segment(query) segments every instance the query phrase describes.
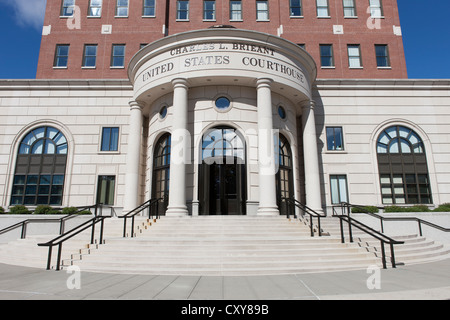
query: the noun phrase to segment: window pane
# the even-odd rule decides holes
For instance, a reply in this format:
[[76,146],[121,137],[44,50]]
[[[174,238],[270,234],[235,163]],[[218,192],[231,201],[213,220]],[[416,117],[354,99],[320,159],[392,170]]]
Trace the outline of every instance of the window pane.
[[302,16],[301,0],[290,0],[290,15],[291,17],[295,17]]
[[257,20],[269,20],[268,3],[268,1],[257,1],[256,4],[257,16]]
[[230,20],[242,20],[242,5],[241,1],[230,1]]

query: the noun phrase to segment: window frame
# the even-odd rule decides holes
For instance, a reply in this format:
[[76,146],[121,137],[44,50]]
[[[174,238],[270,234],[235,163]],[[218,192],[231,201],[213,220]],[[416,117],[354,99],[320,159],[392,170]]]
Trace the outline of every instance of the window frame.
[[[110,64],[110,68],[113,69],[121,69],[125,68],[126,47],[126,44],[112,44]],[[121,55],[115,55],[115,48],[117,48],[118,47],[123,47],[123,56]],[[122,63],[123,61],[122,65],[114,65],[114,62],[115,58],[121,58],[123,59]]]
[[[270,21],[269,2],[270,1],[264,0],[258,0],[254,3],[256,3],[256,21],[260,21],[264,22],[266,21]],[[266,4],[266,8],[267,9],[263,10],[258,9],[258,4]],[[259,16],[260,12],[261,14],[265,13],[266,17],[267,18],[259,19]]]
[[[354,0],[349,0],[352,1],[352,6],[346,6],[346,0],[343,0],[343,12],[344,18],[356,18],[358,17],[356,5],[356,1]],[[353,15],[346,15],[346,9],[351,9],[353,11]]]
[[[381,69],[385,68],[386,69],[390,69],[391,67],[390,56],[389,52],[389,48],[387,44],[375,44],[375,56],[376,60],[377,68]],[[385,49],[385,55],[382,56],[378,55],[378,50],[376,49],[381,47],[384,47]],[[379,65],[379,58],[382,58],[386,60],[386,65]]]
[[[98,44],[85,44],[84,46],[83,55],[82,68],[85,69],[95,69],[97,64],[98,46]],[[90,55],[88,56],[87,57],[86,52],[88,47],[95,47],[95,56]],[[90,57],[95,57],[95,64],[94,66],[90,66],[86,65],[87,58],[92,58]]]
[[[326,6],[320,5],[319,7],[319,1],[321,0],[316,0],[316,10],[317,18],[330,18],[330,13],[329,0],[323,0],[327,2]],[[327,14],[328,15],[319,15],[319,9],[324,9],[322,8],[326,8]]]
[[[214,0],[203,0],[203,21],[216,21],[216,1]],[[210,5],[211,5],[212,3],[212,9],[207,6]],[[211,15],[211,17],[207,17],[210,15]]]
[[[345,174],[330,174],[329,178],[330,184],[330,192],[331,204],[335,205],[344,202],[349,202],[348,181],[347,175]],[[341,186],[341,181],[345,181],[345,198],[347,198],[343,200],[342,197],[343,194],[341,189],[342,185]],[[336,179],[336,190],[338,193],[336,196],[333,191],[334,190],[333,185],[333,184],[333,179]],[[335,200],[337,196],[338,202],[335,201]]]
[[[369,0],[370,16],[373,19],[380,19],[384,18],[384,13],[382,0]],[[379,10],[379,16],[374,15],[374,9],[377,10]],[[372,2],[375,1],[379,1],[379,6],[373,5]]]
[[[94,0],[89,0],[88,11],[88,18],[101,18],[102,14],[103,0],[100,0],[101,2],[100,6],[97,6],[93,7],[92,5],[92,1]],[[94,8],[100,8],[100,14],[98,15],[92,15],[92,9]]]
[[[99,148],[99,152],[104,153],[119,153],[120,149],[120,127],[105,126],[101,128],[101,135]],[[117,137],[115,141],[113,141],[113,130],[114,130],[116,137]],[[106,134],[107,129],[108,130],[110,131]],[[103,147],[107,145],[107,149]],[[108,138],[108,141],[105,141],[106,138]]]
[[[70,49],[70,44],[57,44],[55,50],[55,54],[53,68],[58,69],[66,69],[68,68],[68,64]],[[58,49],[63,47],[67,47],[67,54],[66,56],[62,56],[59,54],[57,53],[59,52]],[[58,64],[59,59],[60,57],[64,57],[67,59],[65,65],[63,66]]]
[[[112,205],[112,207],[115,203],[116,193],[116,189],[117,185],[116,180],[117,180],[115,175],[99,175],[97,181],[97,193],[96,200],[97,204],[101,203],[104,205]],[[102,198],[103,188],[103,181],[107,182],[106,183],[105,189],[106,189],[104,194],[105,196],[105,201],[106,203],[101,202]],[[112,192],[112,200],[111,197],[111,190]],[[112,188],[111,186],[112,183]]]
[[[153,18],[156,17],[156,0],[143,0],[142,17],[149,17]],[[153,9],[153,15],[151,15],[145,14],[147,8]],[[152,5],[146,5],[146,1],[151,1],[152,3]]]
[[[363,67],[362,57],[361,46],[360,44],[348,44],[347,47],[347,51],[349,67],[351,69],[362,69]],[[356,58],[356,57],[358,58],[359,66],[352,66],[351,63],[351,58]],[[350,49],[352,48],[357,48],[358,50],[358,56],[350,55]]]
[[[243,21],[243,13],[242,0],[230,0],[229,3],[229,7],[230,13],[229,20],[232,21]],[[233,10],[233,3],[235,4],[239,4],[239,10]],[[233,19],[233,14],[238,14],[239,16],[239,18],[237,19]]]
[[[73,4],[69,5],[65,5],[66,1],[72,1],[70,0],[61,0],[61,6],[60,13],[60,17],[65,18],[69,17],[73,17],[75,9],[76,1],[77,0],[73,0]],[[67,14],[67,9],[70,9],[68,8],[72,8],[72,14]]]
[[[334,51],[333,44],[320,44],[319,47],[320,58],[321,64],[321,68],[328,69],[326,68],[333,69],[335,68],[335,64]],[[322,48],[326,47],[326,46],[331,48],[331,55],[329,56],[324,56],[322,53]],[[331,58],[331,65],[323,65],[323,58]]]
[[[177,16],[176,17],[176,21],[189,21],[190,9],[190,1],[188,0],[177,0],[177,8],[176,12]],[[187,4],[186,9],[181,9],[181,6],[179,6],[183,3]],[[181,18],[181,13],[185,13],[186,17],[187,18]]]
[[[327,126],[325,131],[327,144],[327,151],[334,152],[336,152],[345,151],[344,132],[343,127],[341,126]],[[340,134],[341,146],[339,149],[336,145],[336,141],[337,141],[336,137],[339,136]],[[332,136],[333,140],[331,142],[330,139],[329,130],[332,130]],[[336,132],[336,129],[339,129],[339,132]]]
[[[304,17],[303,14],[303,5],[302,0],[297,0],[299,4],[299,6],[293,6],[293,0],[290,0],[289,3],[289,14],[290,18],[300,18]],[[300,11],[299,15],[297,15],[293,14],[293,8],[298,8]]]
[[[128,0],[116,0],[115,14],[115,18],[128,18],[129,14],[129,7],[130,1]],[[119,13],[120,9],[124,9],[126,7],[124,6],[119,4],[120,1],[125,1],[127,2],[126,11],[126,15],[120,14]]]

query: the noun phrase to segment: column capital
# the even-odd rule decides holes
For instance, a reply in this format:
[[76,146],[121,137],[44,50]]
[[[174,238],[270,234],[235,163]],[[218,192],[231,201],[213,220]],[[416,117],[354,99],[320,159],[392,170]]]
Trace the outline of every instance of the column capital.
[[188,84],[188,80],[184,78],[176,78],[171,81],[174,88],[183,88],[187,89],[189,87]]
[[268,87],[269,89],[271,85],[273,81],[273,80],[269,78],[260,78],[256,80],[257,87],[258,89],[264,87]]
[[314,110],[316,106],[316,102],[313,100],[307,100],[300,102],[300,106],[301,106],[303,110],[308,109]]
[[129,102],[130,110],[137,109],[141,110],[142,111],[143,107],[144,109],[145,103],[141,101],[132,100],[130,101]]

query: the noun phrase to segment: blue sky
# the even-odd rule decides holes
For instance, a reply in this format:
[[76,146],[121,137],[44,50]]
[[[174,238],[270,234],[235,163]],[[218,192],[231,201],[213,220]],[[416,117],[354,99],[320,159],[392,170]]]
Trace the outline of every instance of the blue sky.
[[[450,54],[450,24],[447,19],[450,11],[450,0],[433,0],[427,1],[425,6],[423,0],[398,0],[403,37],[409,78],[416,79],[450,79],[450,65],[447,61]],[[0,0],[0,42],[2,46],[0,53],[0,79],[35,79],[37,61],[39,53],[43,16],[45,9],[45,0]]]

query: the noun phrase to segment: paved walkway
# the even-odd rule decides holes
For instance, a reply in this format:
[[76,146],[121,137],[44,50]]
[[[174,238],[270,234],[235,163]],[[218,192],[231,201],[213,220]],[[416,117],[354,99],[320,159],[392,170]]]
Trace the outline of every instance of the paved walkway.
[[[185,303],[198,301],[215,300],[328,300],[334,299],[345,300],[371,299],[396,300],[408,299],[421,300],[439,300],[450,299],[450,259],[432,263],[406,266],[400,266],[396,269],[350,271],[327,273],[266,276],[165,276],[110,274],[58,271],[50,271],[0,264],[0,299],[29,300],[126,300],[130,299],[163,300],[181,300]],[[367,288],[373,286],[380,285],[372,289]]]

